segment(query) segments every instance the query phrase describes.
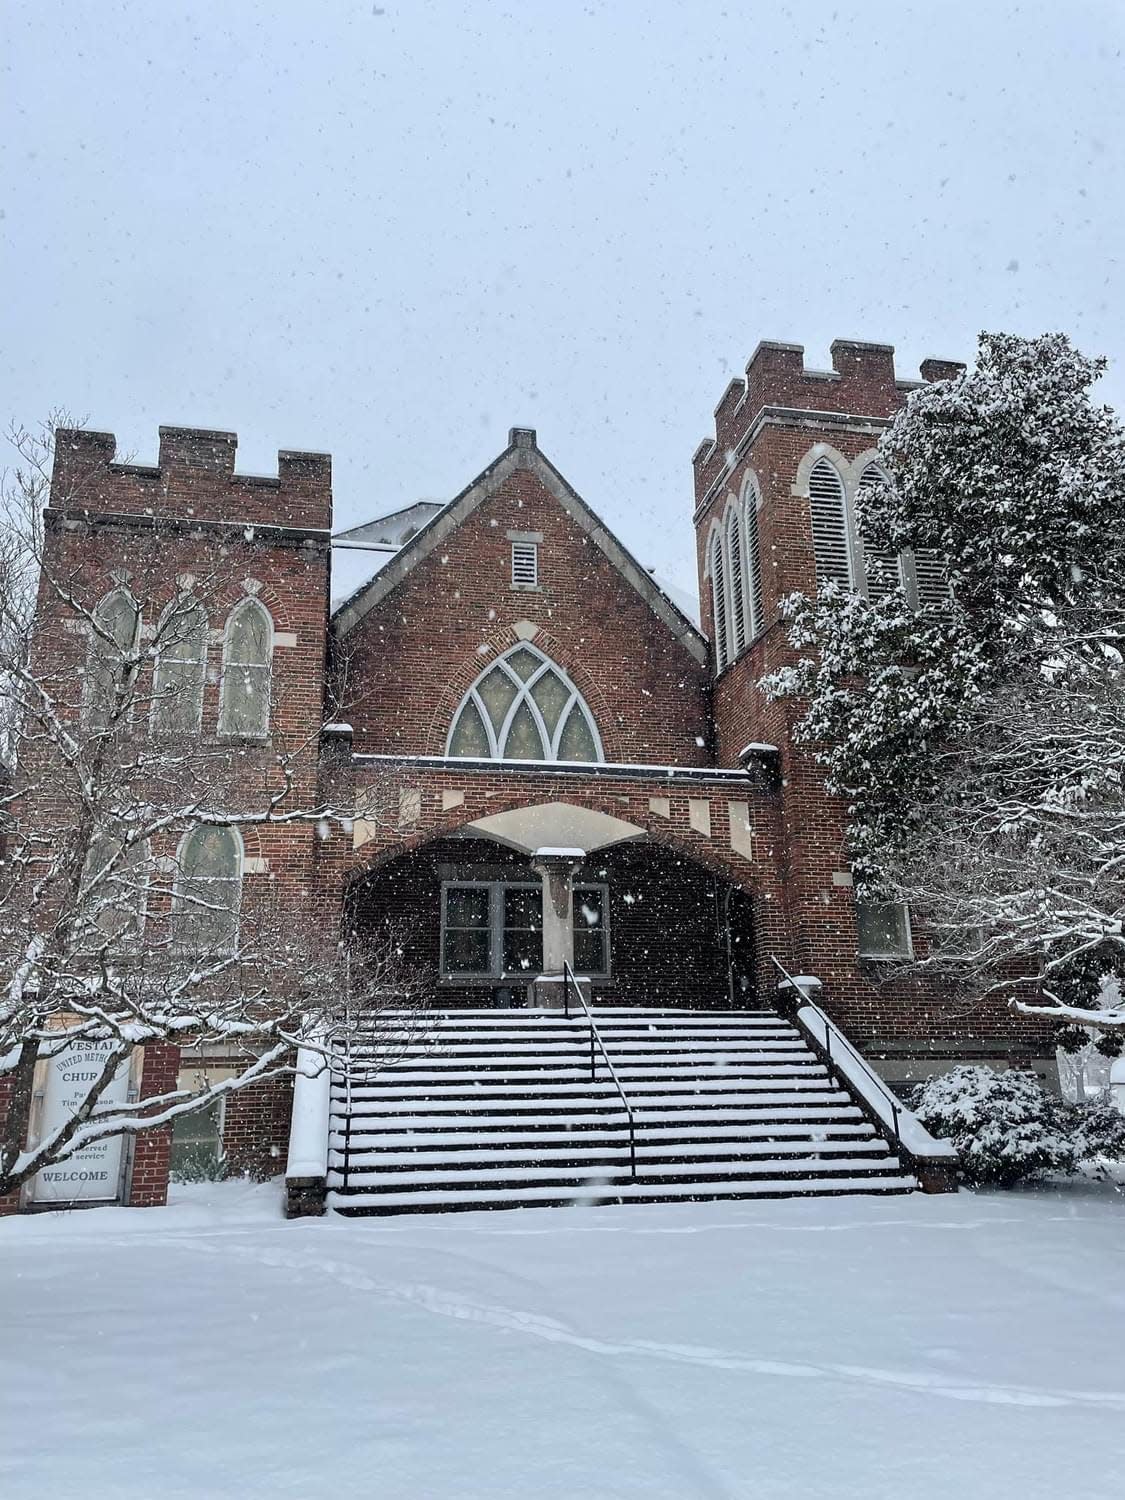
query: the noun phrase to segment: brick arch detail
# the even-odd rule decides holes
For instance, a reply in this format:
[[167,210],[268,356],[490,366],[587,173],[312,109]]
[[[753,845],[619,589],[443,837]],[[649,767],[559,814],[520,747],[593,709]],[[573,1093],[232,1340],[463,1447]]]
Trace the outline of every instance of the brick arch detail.
[[[450,726],[470,687],[492,662],[517,645],[525,643],[511,625],[500,627],[481,643],[492,648],[487,654],[479,649],[458,668],[445,685],[438,699],[427,735],[428,754],[443,755]],[[549,658],[570,677],[593,715],[606,756],[612,760],[620,753],[622,737],[604,692],[585,666],[574,659],[573,653],[547,629],[540,626],[528,644]]]
[[583,793],[568,797],[540,792],[531,797],[526,792],[490,798],[487,813],[466,819],[463,805],[435,815],[414,833],[398,835],[392,844],[375,839],[351,854],[348,881],[352,883],[404,855],[416,852],[429,843],[468,830],[477,818],[539,805],[547,801],[566,802],[636,824],[655,843],[691,859],[728,883],[744,890],[753,897],[765,897],[764,882],[747,869],[738,867],[745,864],[732,851],[729,856],[715,840],[689,830],[682,831],[670,826],[667,820],[648,810],[625,809],[608,794],[603,799]]

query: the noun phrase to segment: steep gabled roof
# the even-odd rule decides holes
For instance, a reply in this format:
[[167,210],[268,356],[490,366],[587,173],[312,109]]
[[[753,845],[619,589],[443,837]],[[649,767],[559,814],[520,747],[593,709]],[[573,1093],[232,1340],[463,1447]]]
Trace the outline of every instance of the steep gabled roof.
[[531,472],[665,625],[697,661],[704,665],[708,659],[707,641],[683,611],[668,596],[539,450],[534,429],[511,429],[509,446],[449,504],[432,516],[367,584],[345,601],[332,617],[334,634],[344,637],[420,563],[445,541],[477,507],[495,493],[512,474],[522,469]]

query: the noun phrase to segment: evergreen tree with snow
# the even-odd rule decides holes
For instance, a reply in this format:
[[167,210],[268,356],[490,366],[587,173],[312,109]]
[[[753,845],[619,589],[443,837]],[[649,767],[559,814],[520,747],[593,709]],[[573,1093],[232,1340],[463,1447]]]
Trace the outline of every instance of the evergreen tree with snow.
[[871,601],[827,583],[814,599],[793,595],[784,606],[799,659],[763,684],[773,696],[798,696],[808,705],[799,731],[824,763],[829,790],[848,800],[851,856],[859,895],[908,902],[930,938],[920,964],[956,979],[969,994],[1005,993],[1020,1007],[1078,1025],[1096,1025],[1113,1049],[1113,1028],[1125,1028],[1125,1007],[1104,1004],[1107,977],[1125,973],[1125,433],[1113,413],[1091,398],[1105,361],[1084,357],[1060,334],[1031,339],[983,334],[975,368],[916,390],[879,443],[887,481],[857,495],[860,529],[871,551],[938,553],[945,561],[949,597],[914,611],[899,589]]

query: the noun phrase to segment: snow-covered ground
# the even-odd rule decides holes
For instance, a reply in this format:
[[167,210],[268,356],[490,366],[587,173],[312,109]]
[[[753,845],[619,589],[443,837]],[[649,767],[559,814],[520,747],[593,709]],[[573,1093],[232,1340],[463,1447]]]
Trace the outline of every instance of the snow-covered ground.
[[0,1494],[7,1500],[175,1500],[180,1497],[418,1500],[735,1500],[835,1500],[1120,1497],[1125,1485],[1125,1198],[1081,1186],[1008,1194],[533,1211],[390,1220],[283,1222],[276,1186],[182,1187],[167,1211],[101,1210],[0,1221]]

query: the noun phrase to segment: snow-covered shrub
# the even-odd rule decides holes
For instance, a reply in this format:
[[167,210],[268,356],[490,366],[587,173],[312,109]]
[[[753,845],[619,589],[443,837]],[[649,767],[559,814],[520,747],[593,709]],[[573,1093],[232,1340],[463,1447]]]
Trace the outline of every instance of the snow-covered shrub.
[[1125,1117],[1107,1095],[1086,1104],[1074,1107],[1075,1125],[1074,1135],[1077,1157],[1084,1164],[1095,1164],[1125,1160]]
[[970,1183],[1006,1186],[1053,1171],[1074,1172],[1079,1154],[1072,1113],[1064,1101],[1046,1092],[1033,1075],[1015,1071],[999,1072],[985,1066],[963,1065],[927,1081],[916,1092],[914,1107],[919,1119],[934,1135],[951,1140],[958,1152],[964,1176]]

